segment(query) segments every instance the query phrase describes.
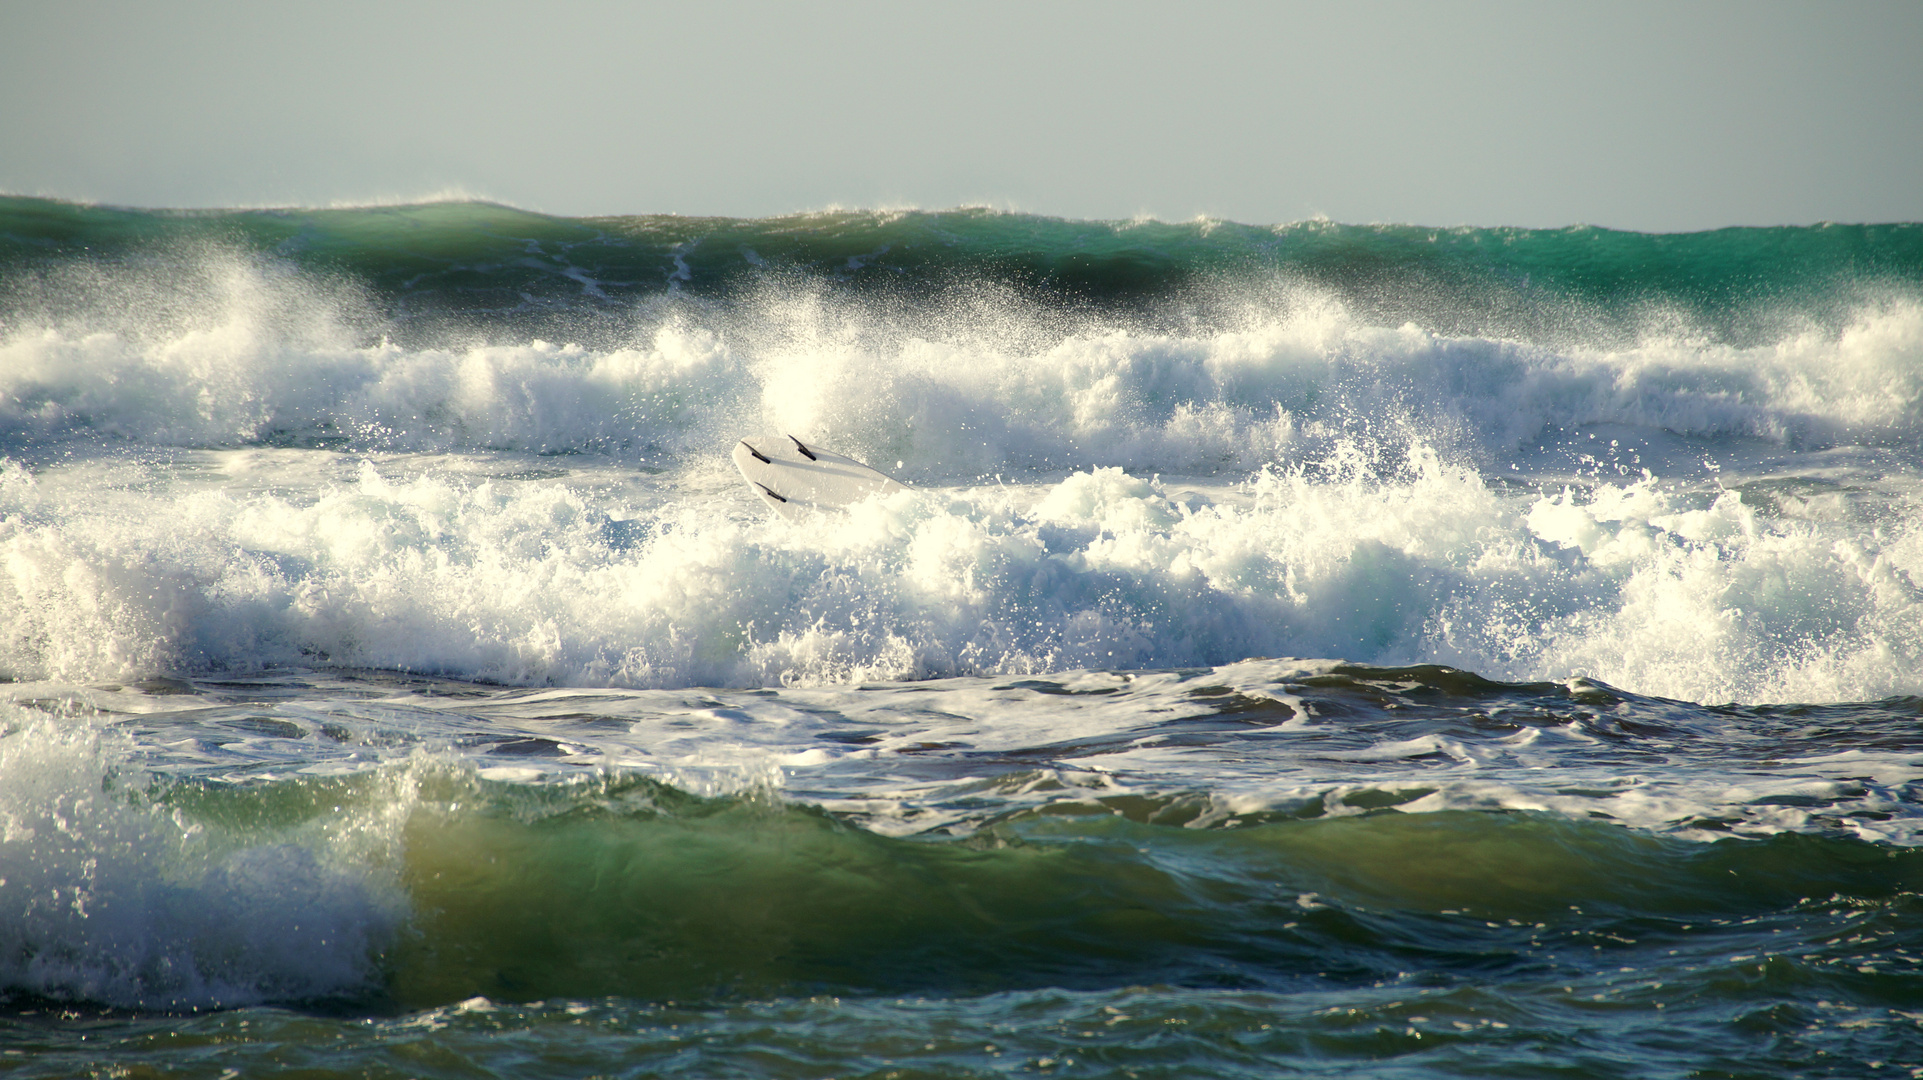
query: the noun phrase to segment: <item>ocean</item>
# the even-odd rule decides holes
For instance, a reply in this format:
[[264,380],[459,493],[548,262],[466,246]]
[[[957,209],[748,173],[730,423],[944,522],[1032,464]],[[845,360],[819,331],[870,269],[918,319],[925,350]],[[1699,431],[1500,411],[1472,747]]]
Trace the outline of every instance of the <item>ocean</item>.
[[[171,212],[1,197],[0,218],[0,1074],[23,1077],[1923,1077],[1923,224],[1746,228],[1687,234],[1299,223],[1072,221],[984,209],[826,212],[767,219],[559,218],[486,203]],[[740,438],[791,435],[879,467],[910,489],[790,522],[768,513],[728,460]]]

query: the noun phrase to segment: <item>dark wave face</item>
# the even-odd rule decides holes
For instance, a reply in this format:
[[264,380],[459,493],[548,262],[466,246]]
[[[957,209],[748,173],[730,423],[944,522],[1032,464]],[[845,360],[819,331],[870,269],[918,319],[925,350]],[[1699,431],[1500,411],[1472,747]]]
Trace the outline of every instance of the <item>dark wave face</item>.
[[[820,213],[775,219],[557,218],[486,204],[172,213],[7,197],[0,204],[0,1068],[20,1076],[125,1075],[1274,1076],[1858,1077],[1923,1073],[1923,733],[1923,225],[1835,225],[1696,233],[1070,221],[977,210]],[[740,439],[789,436],[873,464],[907,486],[845,509],[775,517],[728,460]]]
[[[488,1040],[508,1036],[546,1054],[637,1055],[663,1069],[688,1039],[703,1047],[689,1069],[858,1067],[892,1055],[935,1073],[1080,1060],[1091,1075],[1120,1062],[1230,1074],[1321,1058],[1449,1075],[1495,1054],[1625,1076],[1725,1067],[1788,1075],[1834,1058],[1902,1055],[1922,993],[1915,828],[1916,699],[1815,709],[1708,709],[1586,685],[1498,684],[1454,670],[1253,662],[1224,669],[741,693],[505,690],[391,675],[160,684],[78,692],[57,710],[133,716],[92,730],[24,717],[1,746],[6,976],[13,995],[12,1045],[46,1038],[42,1011],[78,1000],[116,1007],[87,1028],[153,1068],[184,1067],[203,1040],[218,1040],[270,1071],[343,1046],[342,1073],[406,1058],[421,1025],[501,1068]],[[239,1009],[259,1030],[241,1035],[226,1014],[148,1020],[150,1010]],[[40,1065],[57,1073],[99,1049],[56,1041]],[[156,1024],[188,1033],[153,1043]]]
[[1304,223],[1262,227],[1207,220],[1090,222],[981,210],[831,211],[770,219],[689,218],[667,215],[561,219],[494,204],[457,202],[326,210],[147,211],[0,197],[0,272],[10,277],[83,259],[124,265],[212,247],[269,256],[314,275],[346,277],[367,288],[399,323],[467,318],[498,334],[504,324],[538,326],[565,311],[578,329],[582,312],[626,313],[669,294],[723,300],[755,295],[768,280],[824,280],[857,292],[928,301],[958,286],[998,285],[1033,299],[1136,321],[1177,321],[1200,309],[1237,304],[1222,294],[1278,280],[1327,293],[1372,324],[1414,322],[1439,333],[1539,340],[1636,336],[1651,318],[1677,320],[1713,340],[1747,345],[1806,320],[1832,323],[1881,290],[1911,291],[1923,276],[1923,226],[1909,224],[1741,228],[1686,234],[1643,234],[1588,227],[1528,230]]

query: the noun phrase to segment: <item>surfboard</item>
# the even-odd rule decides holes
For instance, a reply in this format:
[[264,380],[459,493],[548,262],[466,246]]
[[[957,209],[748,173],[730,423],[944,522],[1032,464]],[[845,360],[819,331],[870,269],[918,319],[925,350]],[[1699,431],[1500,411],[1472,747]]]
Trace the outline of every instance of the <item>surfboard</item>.
[[788,435],[762,435],[743,438],[733,447],[732,459],[752,490],[775,512],[792,521],[811,509],[841,509],[870,496],[906,490],[905,486],[861,462],[814,446]]

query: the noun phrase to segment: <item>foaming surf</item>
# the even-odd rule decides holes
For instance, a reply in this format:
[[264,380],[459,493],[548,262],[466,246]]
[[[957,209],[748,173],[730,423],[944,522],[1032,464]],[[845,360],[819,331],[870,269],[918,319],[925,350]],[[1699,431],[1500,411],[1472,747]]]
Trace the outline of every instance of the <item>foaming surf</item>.
[[[260,1070],[326,1057],[344,1073],[415,1070],[427,1041],[512,1072],[500,1035],[538,1055],[696,1072],[980,1073],[1118,1066],[1200,1075],[1340,1059],[1440,1077],[1496,1062],[1622,1075],[1740,1072],[1763,1054],[1787,1075],[1833,1060],[1905,1062],[1915,1025],[1923,672],[1922,232],[1908,224],[1695,234],[1065,221],[983,210],[825,213],[778,219],[558,218],[482,203],[176,214],[0,199],[0,1048],[51,1075],[92,1066],[106,1037],[130,1067],[184,1068],[200,1038]],[[788,433],[874,466],[908,487],[834,511],[771,515],[728,459],[743,434]]]

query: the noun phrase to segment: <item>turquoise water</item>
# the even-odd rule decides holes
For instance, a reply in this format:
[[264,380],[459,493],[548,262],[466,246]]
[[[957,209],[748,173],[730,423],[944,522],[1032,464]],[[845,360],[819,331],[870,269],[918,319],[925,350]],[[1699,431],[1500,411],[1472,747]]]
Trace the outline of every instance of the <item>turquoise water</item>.
[[[776,692],[532,691],[383,677],[291,677],[95,692],[93,704],[142,710],[88,735],[43,719],[15,729],[6,746],[10,936],[19,963],[4,1044],[22,1075],[80,1075],[102,1058],[163,1075],[317,1069],[327,1075],[656,1072],[796,1076],[861,1072],[1247,1075],[1362,1064],[1423,1076],[1574,1071],[1584,1076],[1852,1074],[1870,1060],[1901,1061],[1916,1045],[1919,862],[1914,846],[1864,838],[1863,824],[1906,838],[1918,820],[1913,787],[1858,777],[1915,762],[1916,699],[1815,710],[1706,709],[1586,687],[1490,684],[1454,671],[1262,664],[1217,670]],[[764,716],[796,711],[772,742],[896,750],[763,778],[611,767],[611,758],[666,756],[672,730],[713,747],[712,724],[759,695]],[[1059,697],[1091,696],[1073,739],[983,749],[927,739],[981,713],[1005,732]],[[1458,757],[1382,747],[1413,738],[1454,744]],[[1147,766],[1174,743],[1167,776]]]
[[492,204],[455,202],[373,208],[157,212],[0,197],[0,260],[12,277],[84,258],[108,261],[172,260],[213,250],[264,252],[310,274],[344,277],[377,293],[402,323],[452,313],[480,316],[488,323],[560,313],[576,334],[596,326],[584,312],[624,312],[668,292],[718,299],[766,289],[767,283],[825,279],[866,292],[934,294],[993,282],[1072,308],[1092,304],[1111,317],[1138,320],[1170,316],[1169,297],[1218,306],[1244,303],[1257,281],[1277,279],[1330,290],[1373,321],[1392,326],[1412,317],[1429,329],[1481,333],[1581,336],[1632,331],[1653,305],[1728,336],[1772,336],[1800,319],[1840,316],[1879,291],[1911,292],[1923,268],[1923,227],[1913,223],[1727,229],[1701,233],[1647,234],[1601,229],[1434,228],[1311,221],[1269,227],[1205,220],[1182,223],[1077,221],[972,209],[945,211],[832,211],[770,219],[689,218],[669,215],[563,219]]
[[[0,201],[0,853],[0,1071],[19,1076],[1897,1076],[1923,1069],[1923,676],[1923,229],[1906,223],[1685,234],[1069,221],[978,211],[820,214],[770,220],[558,219],[485,204],[163,213],[13,198]],[[792,523],[768,516],[726,459],[736,438],[787,431],[884,468],[912,490]]]

